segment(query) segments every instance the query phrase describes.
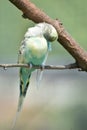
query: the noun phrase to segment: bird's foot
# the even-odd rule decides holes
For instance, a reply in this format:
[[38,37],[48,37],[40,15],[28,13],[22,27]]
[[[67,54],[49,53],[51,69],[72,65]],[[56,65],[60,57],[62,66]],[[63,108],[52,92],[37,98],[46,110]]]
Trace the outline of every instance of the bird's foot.
[[45,69],[45,65],[44,64],[40,65],[41,72],[42,71]]
[[33,68],[33,64],[32,63],[28,63],[29,67],[29,69],[32,69]]

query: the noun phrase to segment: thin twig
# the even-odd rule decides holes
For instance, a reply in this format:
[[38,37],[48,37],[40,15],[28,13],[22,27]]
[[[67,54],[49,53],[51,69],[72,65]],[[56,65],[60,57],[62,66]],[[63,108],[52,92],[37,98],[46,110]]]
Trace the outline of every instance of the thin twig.
[[[32,65],[32,68],[37,69],[44,69],[42,68],[46,69],[51,70],[49,69],[56,70],[54,69],[58,70],[71,69],[75,69],[79,68],[76,63],[72,63],[74,64],[64,65],[60,65],[56,66],[52,65],[44,65],[46,66],[38,65]],[[12,68],[16,67],[20,67],[31,68],[31,65],[29,64],[0,64],[0,67],[6,69],[7,68],[11,68],[12,66]]]

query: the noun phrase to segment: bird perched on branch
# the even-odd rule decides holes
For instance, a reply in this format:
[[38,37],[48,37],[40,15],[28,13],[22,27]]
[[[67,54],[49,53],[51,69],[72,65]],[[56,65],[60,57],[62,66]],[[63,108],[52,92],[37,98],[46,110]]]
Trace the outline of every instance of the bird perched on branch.
[[[44,22],[45,23],[41,23],[37,24],[33,27],[29,28],[27,32],[25,33],[24,40],[23,39],[22,44],[19,51],[18,63],[38,65],[42,65],[46,63],[45,62],[47,58],[48,53],[51,48],[51,42],[55,41],[58,37],[57,31],[56,30],[53,26],[49,24]],[[26,96],[26,93],[30,82],[30,78],[32,73],[35,69],[33,67],[27,68],[21,67],[20,70],[20,90],[19,101],[18,105],[16,118],[17,118],[18,114],[21,110],[25,96]],[[16,119],[14,120],[16,121]]]

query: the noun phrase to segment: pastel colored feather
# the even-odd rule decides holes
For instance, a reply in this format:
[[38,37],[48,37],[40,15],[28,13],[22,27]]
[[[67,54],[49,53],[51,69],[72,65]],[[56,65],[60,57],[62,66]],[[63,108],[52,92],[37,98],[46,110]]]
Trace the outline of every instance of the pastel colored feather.
[[[49,43],[57,39],[58,37],[57,33],[55,29],[52,25],[45,23],[40,23],[38,24],[34,27],[29,28],[24,37],[24,41],[23,39],[22,44],[19,51],[18,63],[22,63],[31,64],[29,63],[36,65],[42,65],[43,63],[45,64],[47,58],[48,52],[51,48],[51,43]],[[31,68],[30,69],[22,67],[20,69],[20,90],[18,106],[16,115],[15,120],[13,124],[13,129],[15,124],[15,123],[20,112],[22,108],[23,102],[27,92],[28,87],[30,82],[30,78],[32,73],[35,69]]]

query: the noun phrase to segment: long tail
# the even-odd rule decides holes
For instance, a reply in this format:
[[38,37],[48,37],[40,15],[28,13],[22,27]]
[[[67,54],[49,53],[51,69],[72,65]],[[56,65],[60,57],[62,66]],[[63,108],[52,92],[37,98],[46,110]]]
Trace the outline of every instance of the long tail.
[[16,123],[18,119],[19,115],[21,111],[24,100],[24,97],[22,96],[20,97],[19,98],[19,99],[17,111],[13,121],[11,130],[14,130],[15,128]]
[[25,96],[26,96],[26,93],[29,85],[31,73],[28,73],[30,72],[26,69],[22,68],[20,70],[20,92],[18,104],[17,111],[12,125],[12,129],[10,130],[14,130],[15,126],[16,123],[22,108]]

